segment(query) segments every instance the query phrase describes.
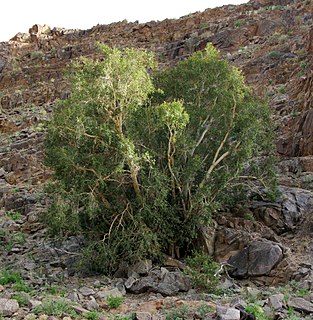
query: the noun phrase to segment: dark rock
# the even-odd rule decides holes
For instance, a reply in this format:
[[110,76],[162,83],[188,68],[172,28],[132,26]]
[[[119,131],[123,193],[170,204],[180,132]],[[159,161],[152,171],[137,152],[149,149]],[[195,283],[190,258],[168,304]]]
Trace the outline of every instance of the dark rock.
[[308,313],[313,313],[313,303],[310,302],[302,298],[293,298],[289,300],[288,305],[288,306],[293,308],[298,311]]
[[151,276],[147,276],[139,279],[129,288],[128,289],[129,292],[137,294],[149,291],[155,291],[157,287],[157,284]]
[[261,240],[257,240],[253,242],[229,260],[229,264],[233,266],[233,270],[231,270],[231,274],[236,277],[241,278],[252,276],[256,276],[267,275],[283,257],[283,252],[281,248],[278,244],[263,239]]
[[252,209],[256,218],[275,230],[279,234],[292,230],[296,226],[313,210],[313,196],[312,192],[303,189],[279,186],[279,190],[282,195],[275,203],[265,202],[254,202]]

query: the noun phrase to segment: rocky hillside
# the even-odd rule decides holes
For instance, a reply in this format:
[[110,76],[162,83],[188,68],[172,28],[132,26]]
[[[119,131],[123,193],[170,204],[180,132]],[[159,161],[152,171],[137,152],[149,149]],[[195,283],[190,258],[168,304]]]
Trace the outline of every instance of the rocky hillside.
[[[142,24],[122,22],[96,26],[88,30],[67,30],[34,25],[27,34],[17,34],[8,42],[0,42],[0,314],[10,319],[48,319],[45,315],[55,315],[49,319],[77,319],[83,314],[86,319],[106,318],[127,319],[130,314],[135,314],[136,319],[215,319],[217,314],[219,319],[254,319],[244,311],[246,304],[253,302],[252,307],[257,308],[257,303],[276,319],[285,319],[289,315],[289,319],[312,319],[313,305],[313,215],[313,0],[252,0],[247,4],[235,6],[230,5],[191,14],[176,20],[167,20]],[[143,48],[155,53],[161,67],[171,66],[195,51],[202,50],[209,41],[221,51],[223,58],[242,70],[257,95],[267,97],[276,123],[276,143],[278,158],[279,183],[282,196],[276,203],[252,202],[249,208],[235,208],[230,212],[215,217],[215,226],[202,231],[208,250],[220,262],[227,262],[235,266],[221,286],[227,296],[216,296],[201,294],[190,288],[188,280],[179,270],[183,269],[181,262],[170,259],[160,268],[151,266],[149,260],[141,265],[124,268],[113,280],[103,277],[80,277],[73,268],[79,249],[81,239],[71,238],[59,244],[45,238],[45,230],[39,219],[41,213],[48,206],[42,187],[52,174],[42,165],[43,154],[42,143],[45,133],[44,124],[52,115],[55,102],[68,96],[69,90],[63,75],[68,65],[81,56],[96,57],[95,45],[97,40],[113,46]],[[117,308],[113,307],[107,296],[124,296],[126,300]],[[62,312],[53,314],[52,310],[56,304]],[[49,308],[49,301],[57,302]]]

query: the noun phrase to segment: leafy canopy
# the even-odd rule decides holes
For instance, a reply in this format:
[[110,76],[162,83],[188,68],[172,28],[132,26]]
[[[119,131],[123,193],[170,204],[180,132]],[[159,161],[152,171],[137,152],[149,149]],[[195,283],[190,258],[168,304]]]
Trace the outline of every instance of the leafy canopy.
[[50,189],[52,203],[46,217],[51,233],[64,236],[76,234],[85,236],[85,254],[90,268],[107,272],[113,272],[121,261],[133,262],[144,257],[157,258],[165,251],[177,256],[188,254],[192,248],[201,224],[209,223],[212,214],[220,208],[240,201],[249,189],[254,188],[256,181],[267,182],[270,174],[269,166],[262,167],[259,155],[270,152],[269,114],[267,107],[253,96],[240,72],[219,58],[219,53],[210,45],[202,52],[198,52],[171,69],[154,73],[156,65],[151,54],[133,49],[120,50],[99,44],[101,56],[99,60],[82,59],[73,65],[70,74],[72,93],[68,99],[60,103],[49,126],[46,142],[46,162],[55,171],[55,180]]

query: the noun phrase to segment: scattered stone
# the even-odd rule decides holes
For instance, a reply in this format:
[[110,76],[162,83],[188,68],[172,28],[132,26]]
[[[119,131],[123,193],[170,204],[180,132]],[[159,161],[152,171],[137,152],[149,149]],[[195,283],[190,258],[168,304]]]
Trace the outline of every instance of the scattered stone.
[[81,314],[88,313],[89,311],[81,306],[79,305],[72,305],[72,309],[78,313]]
[[19,308],[18,302],[16,300],[12,299],[10,299],[0,298],[0,314],[1,314],[6,317],[6,316],[10,316],[14,314]]
[[217,306],[216,310],[217,318],[219,320],[240,320],[240,311],[234,308],[232,308],[221,306]]
[[268,299],[268,303],[271,308],[276,311],[282,310],[285,304],[284,301],[284,295],[282,294],[277,294],[270,296]]
[[33,309],[42,304],[42,302],[38,300],[36,300],[30,299],[28,302],[29,305],[31,309]]
[[96,292],[92,289],[87,287],[81,287],[80,289],[79,287],[79,292],[84,296],[88,296],[96,294],[94,293]]
[[95,298],[91,296],[90,298],[91,298],[85,305],[86,309],[91,310],[89,311],[99,310],[99,304],[96,302]]
[[288,306],[293,308],[298,311],[308,313],[313,313],[313,303],[310,302],[302,298],[293,298],[289,300],[288,305]]
[[77,292],[72,292],[68,294],[67,298],[72,301],[75,302],[79,302],[80,300],[79,296]]
[[116,297],[123,297],[123,294],[116,288],[113,289],[105,291],[99,291],[96,295],[97,298],[106,300],[109,296]]
[[152,315],[150,313],[146,312],[137,312],[136,315],[136,319],[139,320],[152,320]]

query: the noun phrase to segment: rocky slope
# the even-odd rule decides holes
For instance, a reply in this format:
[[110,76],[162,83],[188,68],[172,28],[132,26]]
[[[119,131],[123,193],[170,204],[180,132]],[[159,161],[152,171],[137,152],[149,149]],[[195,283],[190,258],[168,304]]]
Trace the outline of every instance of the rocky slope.
[[[36,319],[31,310],[44,301],[47,295],[66,296],[75,306],[77,313],[83,313],[84,309],[104,311],[106,317],[137,312],[137,319],[178,318],[180,314],[167,314],[169,309],[184,313],[180,318],[214,318],[216,304],[234,307],[225,311],[232,313],[232,318],[227,318],[222,309],[218,309],[219,319],[239,319],[238,311],[245,302],[238,302],[238,297],[260,299],[268,312],[273,309],[277,320],[287,314],[285,300],[279,295],[283,289],[274,286],[289,284],[288,294],[297,297],[289,298],[288,307],[301,312],[301,318],[312,315],[313,261],[313,220],[312,216],[313,196],[313,30],[313,0],[255,0],[240,6],[226,6],[195,13],[176,20],[167,20],[142,24],[122,22],[97,26],[86,31],[58,29],[35,25],[25,34],[18,34],[8,42],[0,43],[0,273],[0,282],[4,278],[3,271],[7,266],[20,271],[23,279],[0,284],[0,312],[10,319]],[[79,251],[80,239],[73,238],[61,244],[45,239],[45,230],[39,221],[40,213],[48,206],[41,186],[50,178],[50,173],[42,164],[43,154],[44,122],[50,118],[56,101],[68,97],[69,90],[63,74],[69,63],[81,56],[96,57],[95,44],[97,40],[116,47],[136,47],[153,51],[162,67],[174,64],[197,50],[202,50],[209,41],[221,51],[222,56],[232,64],[241,69],[256,93],[267,97],[276,122],[276,140],[281,198],[275,203],[255,202],[248,208],[234,208],[233,212],[217,216],[215,226],[203,231],[208,249],[220,263],[228,261],[236,267],[223,284],[228,296],[215,297],[199,294],[190,288],[184,276],[178,271],[181,266],[178,262],[169,261],[165,268],[148,270],[130,269],[119,278],[109,279],[103,277],[79,278],[71,266]],[[108,307],[107,295],[125,295],[127,288],[126,300],[118,309]],[[20,282],[31,287],[30,292],[16,296],[16,284]],[[257,285],[265,289],[251,289]],[[241,317],[247,316],[241,310]]]

